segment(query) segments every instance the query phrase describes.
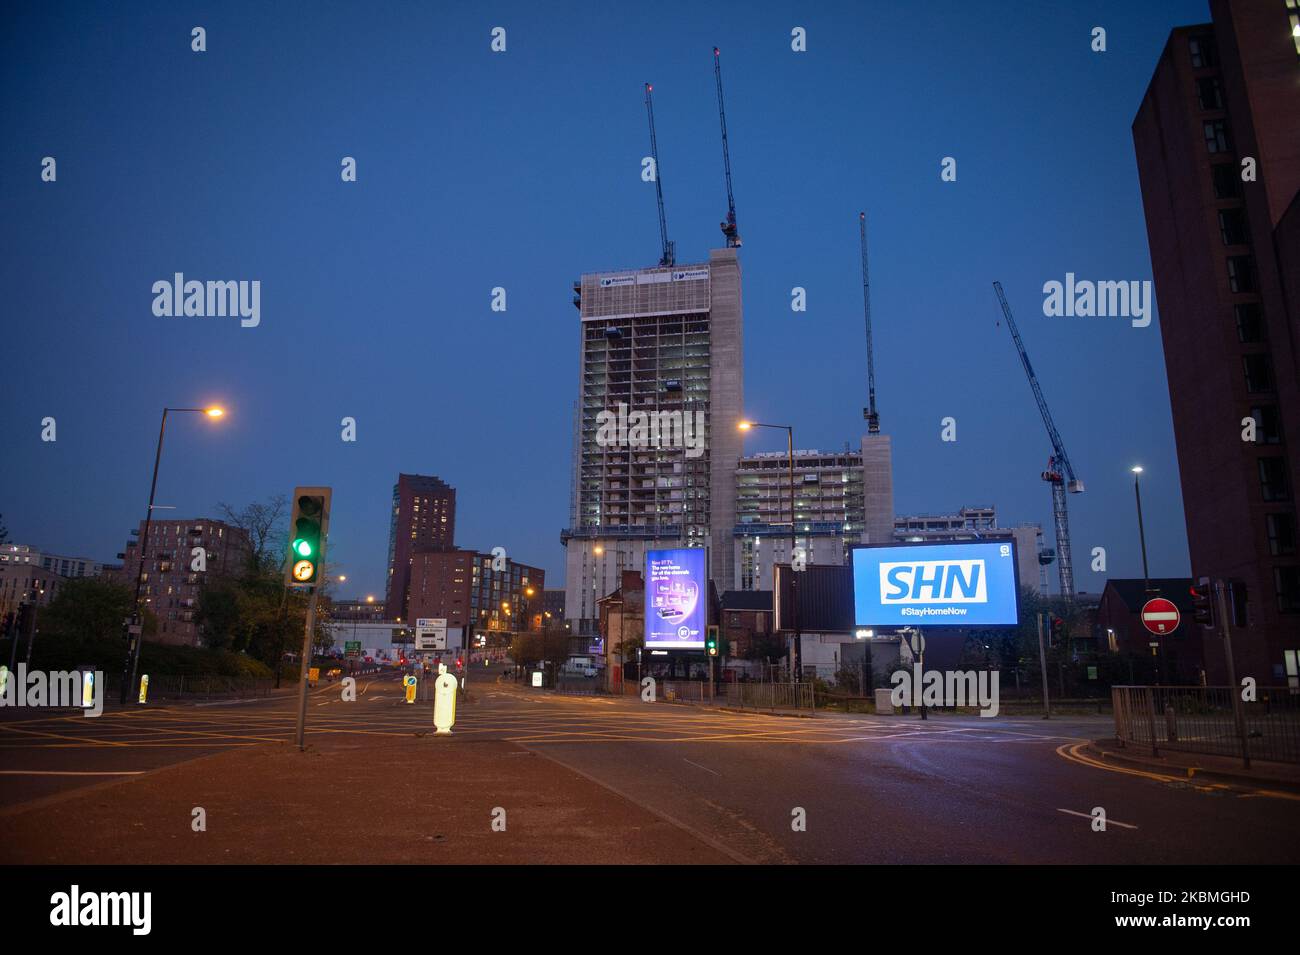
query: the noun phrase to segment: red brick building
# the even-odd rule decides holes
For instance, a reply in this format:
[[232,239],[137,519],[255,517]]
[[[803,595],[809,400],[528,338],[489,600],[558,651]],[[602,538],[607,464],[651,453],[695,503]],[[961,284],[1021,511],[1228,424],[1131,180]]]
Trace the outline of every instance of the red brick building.
[[413,555],[418,551],[454,549],[455,531],[455,490],[437,477],[417,475],[399,474],[399,479],[393,490],[390,532],[388,577],[385,605],[391,620],[406,619],[410,616],[407,603]]
[[422,550],[412,554],[410,566],[408,615],[403,621],[414,621],[420,618],[445,618],[449,627],[460,627],[473,620],[477,633],[541,630],[544,611],[544,570],[463,548],[452,550]]
[[[140,537],[144,532],[143,520],[126,547],[122,579],[134,589],[136,576],[141,575],[141,601],[158,619],[157,642],[197,646],[202,644],[194,616],[201,590],[208,579],[241,573],[251,547],[248,533],[227,523],[209,518],[198,518],[189,520],[155,520],[151,522],[143,570],[140,555]],[[205,570],[196,570],[195,548],[202,547]]]
[[[1132,126],[1160,316],[1193,575],[1241,580],[1248,590],[1247,618],[1231,633],[1238,675],[1277,684],[1300,652],[1300,562],[1297,558],[1295,484],[1300,467],[1300,217],[1297,208],[1300,168],[1300,40],[1291,34],[1300,12],[1296,0],[1210,0],[1212,23],[1176,28],[1171,34]],[[1209,682],[1226,679],[1221,640],[1204,641]]]

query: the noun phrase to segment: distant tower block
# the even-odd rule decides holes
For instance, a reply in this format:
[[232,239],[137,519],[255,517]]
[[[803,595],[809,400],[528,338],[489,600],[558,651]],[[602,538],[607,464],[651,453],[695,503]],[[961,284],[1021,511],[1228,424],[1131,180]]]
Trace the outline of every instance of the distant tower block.
[[864,435],[862,439],[863,483],[865,506],[865,518],[862,543],[885,543],[893,541],[894,529],[894,506],[892,472],[892,447],[890,435],[877,433]]

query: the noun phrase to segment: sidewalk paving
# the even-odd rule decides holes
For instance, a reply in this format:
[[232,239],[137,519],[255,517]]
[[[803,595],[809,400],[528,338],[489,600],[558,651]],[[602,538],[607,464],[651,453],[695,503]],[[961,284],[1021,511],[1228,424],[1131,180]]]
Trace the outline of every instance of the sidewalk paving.
[[[511,743],[409,734],[314,734],[304,754],[291,744],[262,744],[177,764],[128,780],[84,788],[0,811],[0,864],[414,863],[418,864],[633,863],[731,863],[730,857],[683,829],[553,761]],[[206,832],[191,829],[194,807],[206,809]],[[505,809],[506,832],[492,831],[494,808]]]
[[1123,746],[1114,738],[1094,739],[1087,748],[1090,755],[1108,762],[1189,779],[1209,778],[1229,782],[1300,791],[1300,765],[1256,760],[1252,760],[1250,769],[1245,769],[1240,758],[1161,749],[1158,756],[1153,756],[1149,748],[1131,745]]

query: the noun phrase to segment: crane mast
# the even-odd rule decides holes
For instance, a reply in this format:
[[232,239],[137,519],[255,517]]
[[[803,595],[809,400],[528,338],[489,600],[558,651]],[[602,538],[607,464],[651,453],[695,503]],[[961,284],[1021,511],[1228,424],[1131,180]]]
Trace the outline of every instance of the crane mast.
[[661,183],[660,167],[655,130],[652,97],[652,84],[645,83],[645,100],[649,125],[651,151],[654,164],[655,183],[662,253],[659,265],[663,267],[672,267],[675,263],[675,254],[674,243],[668,239],[665,213]]
[[869,405],[864,410],[864,417],[867,421],[869,434],[879,434],[879,417],[876,406],[876,399],[870,294],[865,212],[860,212],[860,231],[861,259],[867,357],[868,391]]
[[715,61],[715,76],[720,120],[722,147],[728,206],[727,219],[719,225],[726,239],[726,247],[731,248],[739,248],[742,244],[737,228],[731,172],[720,61],[720,50],[715,45],[713,49]]
[[996,280],[993,285],[1046,428],[1053,450],[1046,469],[1042,474],[1042,479],[1050,484],[1052,493],[1058,569],[1062,596],[1068,601],[1073,602],[1074,587],[1066,492],[1081,493],[1084,489],[1083,482],[1077,478],[1051,414],[1019,333],[1010,307],[1000,283]]

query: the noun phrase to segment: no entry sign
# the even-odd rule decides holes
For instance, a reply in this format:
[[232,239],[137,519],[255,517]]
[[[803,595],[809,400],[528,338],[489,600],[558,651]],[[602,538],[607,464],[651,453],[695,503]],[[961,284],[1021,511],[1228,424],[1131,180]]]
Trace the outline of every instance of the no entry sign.
[[1180,620],[1180,613],[1175,604],[1164,598],[1153,598],[1145,603],[1141,612],[1142,625],[1152,634],[1161,635],[1171,633],[1178,627]]

